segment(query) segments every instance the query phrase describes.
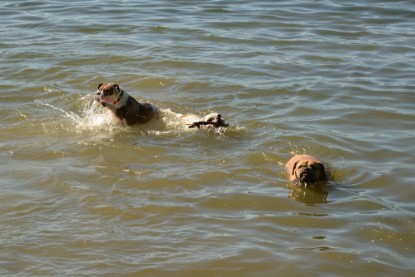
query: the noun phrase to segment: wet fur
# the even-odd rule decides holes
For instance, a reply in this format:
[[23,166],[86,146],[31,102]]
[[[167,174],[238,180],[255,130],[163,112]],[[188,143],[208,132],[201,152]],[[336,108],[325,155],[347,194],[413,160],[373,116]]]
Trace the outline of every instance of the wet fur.
[[[127,94],[127,92],[120,88],[118,84],[110,83],[100,83],[95,95],[95,100],[103,106],[109,109],[123,124],[128,125],[142,124],[146,123],[156,116],[162,114],[156,106],[149,103],[141,103]],[[209,128],[228,127],[221,115],[217,113],[211,113],[201,118],[192,114],[181,115],[183,114],[176,114],[183,124],[187,125],[190,128]]]
[[327,182],[327,176],[325,167],[323,163],[312,156],[308,155],[295,155],[287,162],[286,167],[288,175],[290,180],[295,181],[297,184],[307,186],[313,184]]
[[98,89],[95,96],[95,100],[105,107],[111,110],[114,115],[122,122],[126,125],[143,124],[147,122],[153,118],[159,112],[157,108],[153,105],[149,103],[141,103],[129,95],[116,84],[108,83],[103,84],[99,84]]

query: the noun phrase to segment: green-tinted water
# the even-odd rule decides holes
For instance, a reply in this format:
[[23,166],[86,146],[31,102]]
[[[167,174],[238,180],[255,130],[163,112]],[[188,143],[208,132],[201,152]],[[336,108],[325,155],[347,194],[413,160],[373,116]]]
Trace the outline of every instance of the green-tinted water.
[[[0,90],[0,248],[0,275],[5,276],[268,276],[409,276],[413,274],[415,195],[414,183],[415,71],[415,7],[411,1],[312,1],[24,1],[4,0],[0,5]],[[118,127],[103,109],[93,103],[92,96],[98,84],[105,81],[116,82],[137,99],[152,102],[165,110],[202,115],[211,111],[220,112],[233,127],[223,132],[187,131],[168,116],[161,121],[134,128]],[[332,179],[323,192],[292,189],[286,178],[283,166],[293,153],[310,153],[329,163]]]

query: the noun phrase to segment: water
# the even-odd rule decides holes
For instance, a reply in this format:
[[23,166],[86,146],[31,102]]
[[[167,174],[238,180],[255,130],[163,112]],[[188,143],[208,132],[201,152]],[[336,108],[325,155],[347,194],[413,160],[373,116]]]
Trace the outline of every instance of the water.
[[[210,1],[19,1],[3,0],[0,5],[0,90],[1,166],[0,189],[0,275],[8,276],[305,276],[413,276],[415,195],[414,176],[415,5],[412,1]],[[219,111],[233,127],[221,132],[188,131],[168,116],[161,121],[133,128],[119,127],[107,112],[93,102],[92,97],[99,82],[116,82],[137,99],[150,101],[166,111],[201,114]],[[313,154],[328,164],[332,178],[324,191],[301,190],[291,187],[285,176],[284,165],[294,152]]]

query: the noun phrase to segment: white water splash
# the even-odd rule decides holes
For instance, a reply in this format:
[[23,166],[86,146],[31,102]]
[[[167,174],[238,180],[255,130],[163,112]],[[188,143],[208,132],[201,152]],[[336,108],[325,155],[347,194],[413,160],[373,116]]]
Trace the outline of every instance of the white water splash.
[[80,116],[74,122],[78,131],[99,130],[106,131],[111,131],[118,126],[121,126],[117,121],[110,111],[107,109],[102,108],[99,104],[92,100],[91,102],[89,95],[82,98],[84,105],[83,109]]
[[40,105],[59,112],[64,118],[69,119],[72,124],[73,129],[77,132],[92,131],[111,131],[118,126],[119,126],[110,111],[106,109],[102,109],[98,104],[91,100],[91,95],[86,95],[88,96],[81,97],[80,101],[83,105],[82,109],[79,114],[71,111],[67,111],[62,108],[56,106],[52,104],[46,103],[39,100],[34,102]]

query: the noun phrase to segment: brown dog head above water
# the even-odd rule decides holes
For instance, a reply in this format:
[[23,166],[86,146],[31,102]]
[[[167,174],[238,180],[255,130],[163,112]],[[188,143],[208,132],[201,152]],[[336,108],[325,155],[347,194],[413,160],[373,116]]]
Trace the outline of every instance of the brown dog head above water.
[[103,106],[109,109],[119,120],[123,124],[128,126],[136,124],[143,124],[147,122],[153,118],[159,111],[157,107],[149,103],[140,103],[135,99],[133,97],[129,96],[127,92],[120,88],[119,84],[111,83],[102,83],[98,85],[98,89],[95,95],[95,100]]
[[310,186],[314,186],[315,184],[327,182],[327,176],[324,164],[318,160],[314,157],[309,155],[295,155],[286,163],[286,167],[290,180],[295,181],[300,185],[302,185],[306,187]]
[[120,88],[118,84],[108,83],[101,83],[98,85],[98,89],[95,95],[95,100],[99,102],[106,103],[110,103],[114,105],[118,103],[121,99],[123,95],[124,91]]

